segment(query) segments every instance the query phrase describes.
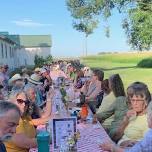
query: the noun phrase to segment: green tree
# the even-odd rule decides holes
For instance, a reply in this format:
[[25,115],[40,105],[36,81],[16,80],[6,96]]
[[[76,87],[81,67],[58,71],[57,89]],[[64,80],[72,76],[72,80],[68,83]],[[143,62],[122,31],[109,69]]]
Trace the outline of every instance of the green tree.
[[47,64],[51,64],[53,60],[53,57],[50,55],[46,57],[45,62]]
[[42,67],[44,65],[45,59],[41,56],[35,55],[34,64],[35,62],[35,67]]
[[41,56],[35,55],[34,64],[35,62],[35,67],[41,67],[45,64],[51,64],[53,60],[53,57],[50,55],[45,58],[42,57],[44,56]]
[[[86,18],[88,22],[91,20],[100,16],[107,21],[107,20],[112,14],[113,9],[116,8],[119,12],[124,14],[124,16],[126,16],[122,21],[122,26],[125,30],[125,32],[127,36],[129,44],[134,48],[138,50],[142,50],[144,49],[149,50],[152,46],[152,0],[67,0],[67,3],[68,9],[71,13],[72,17],[77,20],[77,19]],[[109,36],[109,30],[107,27],[106,31],[107,36]],[[94,29],[96,28],[95,26]]]
[[92,4],[85,0],[68,0],[67,3],[68,9],[71,13],[72,17],[76,20],[73,21],[73,29],[74,27],[77,31],[82,32],[85,34],[85,39],[86,39],[85,43],[85,47],[86,57],[87,55],[87,39],[89,35],[93,33],[94,29],[97,27],[98,23],[98,19],[94,17],[96,16],[95,15],[90,13],[90,9],[94,9],[92,8]]

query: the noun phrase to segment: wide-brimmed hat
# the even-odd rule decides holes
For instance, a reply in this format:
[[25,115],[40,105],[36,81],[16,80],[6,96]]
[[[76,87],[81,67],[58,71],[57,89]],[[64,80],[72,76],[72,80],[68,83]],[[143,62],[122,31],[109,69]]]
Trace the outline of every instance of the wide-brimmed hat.
[[14,74],[16,75],[12,76],[11,80],[10,78],[9,81],[10,84],[14,82],[14,81],[21,80],[23,79],[20,74]]
[[42,75],[44,73],[48,71],[44,68],[41,68],[40,72],[41,72]]
[[40,82],[40,77],[38,75],[34,74],[33,74],[28,78],[27,78],[29,82],[37,85],[42,85],[44,83]]
[[41,70],[41,68],[37,67],[37,69],[36,67],[34,71],[36,72],[40,72]]

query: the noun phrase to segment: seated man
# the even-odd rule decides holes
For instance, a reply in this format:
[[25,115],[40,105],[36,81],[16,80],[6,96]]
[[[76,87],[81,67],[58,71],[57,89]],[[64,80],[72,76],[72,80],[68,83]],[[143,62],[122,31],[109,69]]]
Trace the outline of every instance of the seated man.
[[18,107],[16,105],[9,102],[7,102],[1,101],[0,104],[0,125],[1,123],[0,128],[0,152],[6,152],[6,149],[3,143],[2,142],[6,140],[12,136],[12,134],[14,134],[16,130],[16,128],[19,122],[20,116],[20,111]]

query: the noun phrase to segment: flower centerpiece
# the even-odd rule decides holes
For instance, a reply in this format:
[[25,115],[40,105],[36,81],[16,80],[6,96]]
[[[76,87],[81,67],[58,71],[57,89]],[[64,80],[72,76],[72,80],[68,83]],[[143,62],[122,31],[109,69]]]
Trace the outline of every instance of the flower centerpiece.
[[70,152],[77,152],[77,142],[80,137],[80,133],[78,130],[73,136],[69,137],[67,143],[68,143],[69,151]]
[[62,96],[61,98],[63,103],[64,103],[64,104],[67,110],[68,106],[68,100],[66,91],[64,86],[63,83],[60,87],[60,92]]

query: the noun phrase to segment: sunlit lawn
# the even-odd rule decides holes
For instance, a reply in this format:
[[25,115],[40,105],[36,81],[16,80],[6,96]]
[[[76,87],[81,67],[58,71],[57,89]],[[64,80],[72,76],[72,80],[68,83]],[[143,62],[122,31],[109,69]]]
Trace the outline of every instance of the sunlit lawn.
[[143,59],[148,57],[152,57],[152,53],[150,52],[148,53],[130,53],[112,54],[107,54],[94,56],[90,56],[82,59],[82,62],[87,65],[93,68],[101,68],[104,70],[105,74],[105,78],[107,78],[111,75],[117,73],[119,73],[124,83],[125,87],[125,88],[131,83],[135,81],[141,81],[146,83],[151,91],[152,93],[152,69],[142,68],[137,68],[136,66],[139,61]]

